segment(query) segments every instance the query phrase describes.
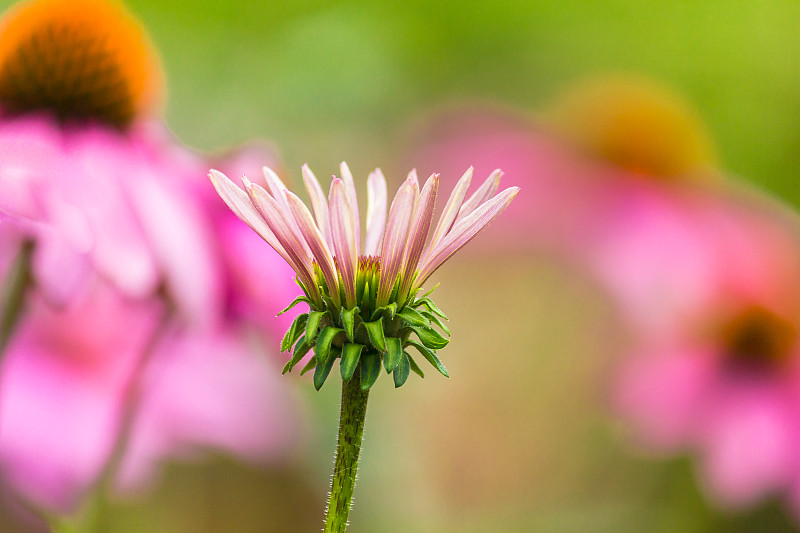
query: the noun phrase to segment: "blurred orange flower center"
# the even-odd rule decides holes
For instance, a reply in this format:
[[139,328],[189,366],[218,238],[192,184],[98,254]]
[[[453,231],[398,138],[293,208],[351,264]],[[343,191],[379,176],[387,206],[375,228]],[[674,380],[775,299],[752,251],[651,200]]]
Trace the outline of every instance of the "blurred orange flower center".
[[768,310],[760,307],[753,307],[741,313],[723,327],[722,334],[725,347],[725,355],[729,361],[737,365],[761,368],[772,368],[784,365],[789,359],[797,339],[797,330],[790,322]]
[[32,0],[20,4],[9,10],[0,21],[0,109],[11,115],[45,110],[61,121],[99,121],[124,130],[136,117],[153,107],[161,91],[162,81],[157,59],[141,26],[121,5],[103,0]]

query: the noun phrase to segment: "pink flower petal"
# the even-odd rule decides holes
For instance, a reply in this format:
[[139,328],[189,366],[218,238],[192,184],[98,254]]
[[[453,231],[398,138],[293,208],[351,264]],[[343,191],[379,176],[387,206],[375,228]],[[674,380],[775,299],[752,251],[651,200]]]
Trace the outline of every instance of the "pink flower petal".
[[368,195],[367,226],[364,251],[364,255],[369,256],[375,256],[379,251],[379,246],[383,237],[387,214],[387,186],[385,178],[379,168],[369,175],[368,182]]
[[457,223],[473,212],[479,206],[488,200],[493,197],[499,186],[500,180],[503,174],[500,169],[496,169],[491,173],[480,187],[475,191],[471,197],[464,202],[460,209],[457,217],[455,223]]
[[343,182],[339,179],[334,179],[329,193],[330,201],[329,211],[331,218],[331,230],[336,258],[342,278],[342,283],[348,308],[353,308],[356,304],[355,286],[357,263],[356,247],[353,223],[353,215]]
[[304,164],[302,168],[302,172],[304,183],[308,192],[312,207],[315,215],[317,226],[322,232],[322,234],[329,248],[333,248],[333,243],[330,230],[328,202],[318,180],[311,171],[308,166]]
[[333,258],[306,205],[294,193],[286,192],[289,207],[302,233],[312,252],[314,257],[322,272],[328,287],[331,297],[336,305],[340,305],[338,277]]
[[302,235],[293,231],[282,210],[275,199],[266,192],[263,188],[256,184],[252,184],[247,178],[243,178],[243,184],[253,204],[258,211],[261,217],[268,225],[286,252],[289,259],[289,264],[293,267],[310,296],[317,303],[322,303],[316,283],[310,258],[310,250],[308,256],[303,249],[307,249],[306,241],[301,242]]
[[438,191],[439,177],[436,173],[427,180],[420,196],[419,204],[416,208],[409,235],[404,262],[401,287],[399,293],[399,298],[402,302],[406,297],[410,288],[429,232]]
[[400,270],[406,247],[410,223],[416,201],[415,181],[410,176],[401,186],[393,199],[388,216],[381,252],[381,272],[377,298],[378,306],[386,305]]
[[436,246],[446,234],[450,231],[463,202],[473,174],[473,167],[470,167],[462,176],[454,188],[444,208],[430,242],[428,251]]
[[420,287],[428,277],[456,252],[470,241],[481,230],[489,224],[507,208],[519,191],[519,187],[510,187],[479,207],[468,216],[456,224],[448,234],[429,254],[420,268],[420,273],[414,283],[413,288]]
[[355,185],[351,172],[345,162],[340,163],[340,173],[345,185],[345,187],[349,203],[351,207],[353,219],[353,232],[356,245],[356,256],[361,255],[360,247],[361,239],[360,216]]

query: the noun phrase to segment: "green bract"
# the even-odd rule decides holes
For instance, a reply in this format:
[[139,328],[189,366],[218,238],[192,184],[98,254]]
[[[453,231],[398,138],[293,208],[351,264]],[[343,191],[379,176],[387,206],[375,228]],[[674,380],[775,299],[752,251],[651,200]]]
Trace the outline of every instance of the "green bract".
[[281,345],[282,351],[292,351],[292,358],[284,368],[284,373],[290,371],[311,349],[315,353],[301,373],[314,369],[314,384],[318,391],[327,379],[335,362],[339,359],[340,375],[344,381],[349,381],[360,367],[360,387],[366,391],[376,382],[381,368],[393,375],[395,387],[404,385],[412,369],[422,378],[425,376],[407,350],[412,346],[443,375],[449,377],[446,369],[435,353],[448,343],[449,331],[442,321],[448,319],[426,294],[418,299],[411,293],[404,302],[397,302],[398,282],[387,305],[377,307],[377,290],[381,269],[374,258],[361,258],[356,286],[358,306],[349,309],[335,305],[323,284],[318,287],[323,296],[324,306],[316,306],[309,298],[300,297],[294,303],[305,302],[310,306],[309,312],[298,315],[288,330]]

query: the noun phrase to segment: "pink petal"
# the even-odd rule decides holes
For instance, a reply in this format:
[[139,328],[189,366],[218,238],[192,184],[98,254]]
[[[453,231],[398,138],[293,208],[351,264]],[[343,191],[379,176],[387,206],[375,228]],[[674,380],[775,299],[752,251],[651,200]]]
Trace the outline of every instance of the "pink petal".
[[473,167],[470,167],[462,176],[454,188],[444,208],[430,242],[428,250],[433,249],[450,230],[460,209],[470,183],[473,173]]
[[295,235],[304,255],[309,258],[311,257],[311,252],[304,240],[300,236],[300,232],[299,227],[294,219],[291,215],[289,206],[285,196],[288,189],[273,170],[265,166],[263,172],[272,196],[277,203],[284,216],[284,219]]
[[354,235],[356,246],[356,256],[361,255],[360,247],[361,239],[360,216],[355,186],[351,172],[345,162],[341,162],[340,167],[340,173],[345,185],[348,199],[352,210],[353,220]]
[[304,241],[300,242],[302,235],[293,231],[282,210],[275,199],[266,192],[263,188],[256,184],[252,184],[247,178],[242,178],[246,190],[253,204],[285,250],[289,260],[289,264],[293,267],[310,296],[317,303],[322,303],[313,273],[310,257],[310,250],[307,256],[303,249],[308,247]]
[[291,265],[292,263],[289,256],[253,204],[246,192],[236,185],[222,173],[212,169],[208,174],[218,194],[234,213],[260,236]]
[[407,296],[413,280],[413,275],[416,271],[430,228],[438,190],[439,177],[436,173],[428,178],[423,188],[410,230],[404,263],[402,278],[402,284],[399,292],[401,302]]
[[457,223],[470,214],[479,206],[488,200],[493,197],[498,188],[503,172],[499,169],[495,169],[479,188],[475,191],[471,197],[464,202],[459,211],[456,221]]
[[489,224],[506,209],[519,191],[519,187],[510,187],[479,207],[468,216],[455,224],[453,228],[437,246],[431,250],[420,268],[420,272],[412,288],[420,287],[428,277],[456,252],[470,241],[481,230]]
[[344,183],[339,179],[334,179],[329,193],[330,201],[329,211],[331,218],[331,230],[336,258],[341,276],[348,308],[353,308],[355,304],[355,285],[357,261],[355,237],[353,225],[353,213],[345,189]]
[[338,306],[340,303],[337,271],[331,254],[308,209],[301,199],[290,192],[286,193],[289,206],[292,213],[322,272],[334,303]]
[[387,211],[387,187],[385,178],[379,168],[377,169],[368,177],[368,196],[367,227],[364,252],[364,255],[369,256],[376,255],[383,236],[386,221]]
[[377,298],[379,306],[386,305],[400,270],[406,247],[410,223],[416,200],[415,181],[410,177],[401,185],[392,202],[389,213],[382,245],[381,256],[381,272]]
[[302,172],[304,183],[308,192],[312,207],[315,215],[317,226],[322,232],[324,239],[330,249],[333,245],[330,229],[328,203],[323,191],[317,179],[307,165],[303,165]]

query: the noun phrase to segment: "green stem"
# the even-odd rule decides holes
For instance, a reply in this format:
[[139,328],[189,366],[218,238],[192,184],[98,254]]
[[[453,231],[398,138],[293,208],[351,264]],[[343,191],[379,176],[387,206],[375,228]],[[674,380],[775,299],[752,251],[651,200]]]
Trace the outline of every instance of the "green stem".
[[355,484],[358,461],[362,441],[369,390],[363,391],[360,386],[360,368],[358,368],[350,380],[342,383],[342,395],[337,450],[325,525],[324,533],[341,533],[345,532]]
[[1,356],[22,314],[25,294],[31,282],[30,267],[30,262],[33,251],[33,242],[27,240],[21,247],[10,269],[5,283],[0,294],[0,309],[2,313],[0,317],[0,354]]

